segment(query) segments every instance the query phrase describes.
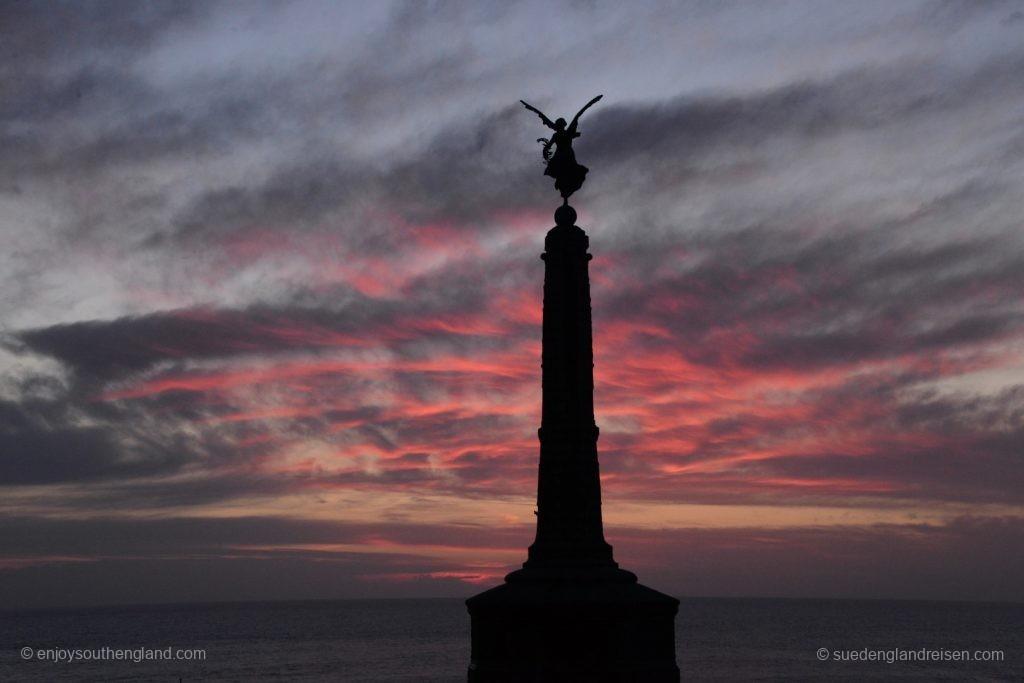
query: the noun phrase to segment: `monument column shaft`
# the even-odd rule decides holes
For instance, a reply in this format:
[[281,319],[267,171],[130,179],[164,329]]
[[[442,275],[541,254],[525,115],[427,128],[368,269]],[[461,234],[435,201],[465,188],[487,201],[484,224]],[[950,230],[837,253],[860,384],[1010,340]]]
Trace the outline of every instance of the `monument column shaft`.
[[592,333],[586,234],[574,224],[576,212],[564,204],[555,214],[557,226],[548,232],[543,258],[545,262],[542,368],[543,398],[540,443],[537,534],[523,567],[506,575],[504,583],[467,600],[473,638],[468,683],[541,683],[557,681],[585,681],[597,683],[679,683],[679,670],[675,662],[674,623],[679,601],[639,584],[636,575],[618,567],[603,536],[597,447],[598,431],[594,421]]
[[539,431],[540,443],[536,540],[530,548],[526,567],[559,566],[614,566],[611,547],[604,541],[601,511],[601,498],[597,449],[598,429],[594,421],[592,327],[588,265],[591,258],[587,251],[589,241],[584,231],[570,223],[557,226],[549,232],[545,241],[545,270],[543,316],[542,386],[542,423]]

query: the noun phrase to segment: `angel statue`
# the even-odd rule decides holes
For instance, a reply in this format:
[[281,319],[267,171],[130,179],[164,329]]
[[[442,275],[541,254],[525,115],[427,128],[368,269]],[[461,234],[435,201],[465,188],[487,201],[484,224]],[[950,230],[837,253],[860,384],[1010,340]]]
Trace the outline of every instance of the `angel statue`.
[[[581,134],[577,130],[578,120],[586,110],[601,99],[604,95],[598,95],[585,105],[575,116],[567,128],[565,119],[559,118],[553,122],[542,112],[524,101],[520,100],[527,109],[539,115],[543,123],[554,131],[550,138],[540,138],[536,140],[544,145],[542,153],[546,166],[545,175],[555,178],[555,187],[560,193],[566,205],[570,195],[581,187],[589,168],[577,163],[571,142]],[[555,147],[553,154],[551,147]]]

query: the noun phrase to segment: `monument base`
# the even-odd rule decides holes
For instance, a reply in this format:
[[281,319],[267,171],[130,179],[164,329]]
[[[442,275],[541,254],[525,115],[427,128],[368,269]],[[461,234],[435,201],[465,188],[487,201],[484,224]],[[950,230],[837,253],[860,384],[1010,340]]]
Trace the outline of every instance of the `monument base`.
[[582,681],[607,683],[633,681],[676,683],[680,680],[674,652],[674,622],[679,600],[638,584],[635,574],[615,567],[597,567],[581,569],[527,567],[507,575],[505,583],[466,600],[471,619],[472,650],[468,676],[469,683]]

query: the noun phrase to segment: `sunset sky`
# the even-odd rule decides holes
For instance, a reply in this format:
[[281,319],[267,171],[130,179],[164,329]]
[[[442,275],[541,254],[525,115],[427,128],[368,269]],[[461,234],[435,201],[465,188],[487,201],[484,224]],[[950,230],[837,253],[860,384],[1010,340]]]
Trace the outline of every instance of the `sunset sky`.
[[575,154],[591,173],[572,201],[591,240],[596,402],[606,533],[619,562],[653,587],[673,595],[1024,599],[1024,2],[760,2],[0,2],[0,607],[285,598],[466,596],[494,584],[524,561],[533,534],[540,403],[541,250],[560,198],[543,172],[540,122],[518,99],[566,119],[597,93],[605,98],[583,116]]

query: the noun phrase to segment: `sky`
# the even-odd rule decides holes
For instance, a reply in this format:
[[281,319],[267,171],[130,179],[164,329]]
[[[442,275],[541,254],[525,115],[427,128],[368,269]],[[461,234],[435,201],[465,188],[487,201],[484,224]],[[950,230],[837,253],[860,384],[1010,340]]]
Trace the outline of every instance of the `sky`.
[[542,170],[540,122],[519,100],[566,119],[597,93],[605,97],[582,118],[575,154],[591,173],[572,201],[590,238],[597,418],[606,533],[619,563],[652,587],[675,595],[1024,600],[1024,2],[857,2],[32,2],[1,0],[0,16],[0,606],[21,607],[248,599],[469,596],[521,565],[533,536],[540,407],[541,250],[560,199]]

